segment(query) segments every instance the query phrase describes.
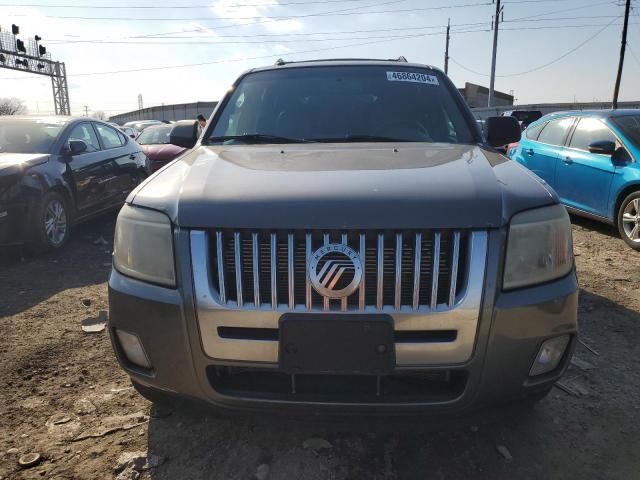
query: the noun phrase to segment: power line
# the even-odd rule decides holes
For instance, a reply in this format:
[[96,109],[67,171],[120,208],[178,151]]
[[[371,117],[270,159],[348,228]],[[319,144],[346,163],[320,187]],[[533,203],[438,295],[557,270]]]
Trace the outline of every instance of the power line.
[[[407,38],[407,35],[397,35],[395,36],[383,35],[381,36],[347,37],[333,38],[289,39],[267,40],[221,41],[199,41],[195,40],[179,41],[138,41],[132,42],[128,40],[61,40],[51,41],[48,43],[57,45],[74,44],[102,44],[109,45],[113,44],[138,45],[184,45],[188,46],[201,45],[253,44],[274,43],[278,44],[285,43],[318,42],[352,40],[385,39],[391,40],[399,38]],[[600,24],[555,25],[528,27],[515,27],[513,28],[503,27],[501,31],[515,31],[576,28],[582,28],[606,26],[610,24]],[[488,28],[477,29],[451,30],[451,33],[460,34],[488,32]],[[446,30],[436,32],[415,34],[416,37],[446,34]],[[434,26],[430,27],[423,27],[428,29],[437,28],[446,29],[446,26]],[[186,39],[199,37],[183,37]],[[242,38],[249,38],[252,36],[245,36]],[[407,30],[405,29],[393,29],[396,30]],[[632,25],[640,25],[635,23]]]
[[[498,77],[504,78],[518,76],[534,72],[540,70],[558,62],[576,51],[594,39],[598,36],[614,23],[615,19],[614,21],[610,22],[593,35],[589,37],[578,45],[562,55],[546,63],[530,69],[520,72],[510,74],[496,75]],[[456,61],[455,59],[451,58],[452,63],[453,62],[461,68],[475,74],[482,76],[489,76],[488,74],[482,73],[468,68]],[[617,17],[617,19],[622,17]]]
[[[168,10],[179,9],[208,9],[216,7],[214,3],[209,4],[189,5],[168,5],[164,6],[158,5],[102,5],[84,4],[85,5],[62,4],[54,5],[50,4],[32,3],[30,4],[0,4],[0,8],[4,7],[53,8],[74,8],[81,9],[85,8],[90,9],[116,9],[120,10],[139,9],[164,9]],[[269,3],[253,4],[239,4],[223,5],[222,7],[226,9],[231,8],[256,7],[275,7],[301,5],[337,3],[349,3],[362,2],[371,0],[311,0],[302,2]]]
[[[274,58],[276,54],[267,55],[243,58],[186,64],[165,66],[148,67],[132,69],[97,72],[86,72],[74,74],[69,76],[81,76],[104,75],[133,73],[147,71],[153,71],[202,66],[226,63]],[[300,51],[290,52],[291,55],[310,53],[382,43],[404,39],[444,34],[444,32],[433,32],[412,35],[392,37],[383,37],[378,40],[367,42]],[[545,67],[560,60],[579,48],[597,36],[607,27],[612,25],[611,21],[602,29],[577,47],[568,52],[562,56],[544,65],[527,71],[504,75],[497,75],[497,77],[508,77],[522,75]],[[468,68],[458,62],[453,58],[449,59],[461,68],[475,74],[483,76],[488,76],[488,75]],[[545,27],[526,27],[522,28],[502,29],[505,30],[523,30],[545,28]],[[480,32],[484,32],[487,30],[469,30],[465,31],[453,32],[459,34]],[[3,80],[34,78],[36,77],[10,77]],[[549,28],[565,28],[565,26],[554,26]]]
[[[175,40],[186,39],[203,39],[212,38],[216,39],[221,38],[249,38],[254,39],[257,37],[290,37],[326,35],[356,34],[363,33],[388,32],[392,32],[414,30],[421,30],[439,28],[444,28],[444,25],[432,25],[428,26],[392,28],[360,30],[315,32],[297,33],[275,34],[228,35],[205,36],[201,35],[179,36],[166,36],[162,37],[158,36],[149,37],[145,36],[135,36],[123,37],[128,40],[126,43],[134,43],[129,41],[144,38],[177,39]],[[63,43],[94,43],[107,42],[110,40],[97,39],[89,40],[50,39],[48,43],[58,42]],[[477,22],[473,23],[461,24],[456,25],[457,27],[468,26],[475,26],[484,24],[486,22]],[[153,43],[161,44],[170,43],[161,41]]]
[[[30,3],[28,4],[0,4],[0,8],[5,7],[54,8],[101,9],[115,9],[122,10],[139,9],[143,10],[154,9],[164,9],[169,10],[178,9],[182,10],[187,9],[209,9],[217,6],[213,4],[183,5],[105,5],[83,4],[52,4]],[[301,5],[306,6],[312,4],[343,3],[349,3],[362,2],[371,0],[311,0],[301,2],[265,3],[239,4],[223,5],[222,7],[226,9],[231,8],[256,7],[277,7]],[[574,0],[515,0],[505,3],[512,4],[541,3],[551,2],[572,1]]]
[[[139,68],[133,69],[109,71],[97,72],[88,72],[73,74],[69,76],[75,77],[80,76],[107,75],[125,73],[133,73],[145,71],[152,71],[192,67],[219,64],[224,63],[239,62],[251,60],[272,59],[279,55],[275,54],[266,55],[233,59],[229,59],[178,65]],[[411,35],[395,38],[391,40],[386,39],[360,43],[314,49],[299,51],[289,52],[288,55],[295,55],[320,52],[352,47],[356,47],[380,43],[402,39],[419,37],[425,35],[422,34],[418,35]]]
[[627,48],[628,46],[629,51],[632,55],[635,60],[638,64],[640,67],[640,58],[636,55],[634,49],[633,51],[632,47],[630,43],[627,43]]
[[[61,19],[86,20],[131,21],[198,21],[203,22],[208,21],[231,20],[247,20],[264,19],[264,16],[232,17],[219,17],[213,18],[191,17],[180,18],[170,17],[158,17],[154,18],[144,17],[104,17],[70,16],[45,15],[44,18]],[[395,0],[373,5],[354,7],[347,9],[331,12],[313,13],[297,15],[273,16],[268,18],[269,21],[276,21],[297,19],[301,18],[350,15],[350,11],[358,9],[369,8],[386,4],[400,3],[407,0]],[[361,12],[360,15],[379,14],[402,13],[421,11],[441,10],[448,9],[487,6],[492,4],[486,1],[485,2],[473,3],[461,5],[449,5],[433,7],[424,7],[384,10],[369,12]],[[18,16],[28,16],[26,15],[15,15]]]
[[[440,28],[444,29],[447,25],[428,25],[430,26],[359,30],[324,32],[290,33],[286,34],[227,35],[205,36],[200,35],[182,36],[152,37],[161,39],[161,41],[139,41],[138,39],[148,37],[132,36],[117,40],[101,39],[74,40],[70,39],[50,39],[48,44],[79,44],[83,43],[98,44],[129,44],[134,45],[138,44],[177,45],[217,44],[258,43],[284,43],[304,41],[354,40],[376,38],[394,38],[392,37],[349,37],[332,39],[322,38],[318,39],[300,40],[281,39],[273,40],[256,39],[256,37],[288,37],[330,35],[348,35],[361,33],[390,32],[433,29]],[[506,30],[529,30],[553,28],[601,26],[604,24],[582,24],[580,25],[565,25],[533,27],[502,28]],[[556,21],[590,19],[619,18],[618,16],[585,16],[581,17],[566,17],[531,20],[532,21]],[[454,28],[485,25],[486,21],[453,25]],[[229,38],[249,38],[255,41],[232,42],[216,40]],[[197,39],[197,42],[178,42],[164,41],[168,39],[177,40]],[[464,31],[453,30],[454,33],[464,33]],[[480,29],[472,31],[486,31],[489,29]],[[209,42],[205,39],[215,39],[216,41]],[[508,23],[523,22],[512,20]]]
[[550,12],[543,13],[527,16],[522,17],[518,17],[511,21],[527,20],[555,14],[557,13],[572,12],[570,11],[582,10],[593,7],[605,5],[609,5],[613,2],[609,1],[604,1],[586,5],[582,5],[579,7],[575,7],[567,8]]

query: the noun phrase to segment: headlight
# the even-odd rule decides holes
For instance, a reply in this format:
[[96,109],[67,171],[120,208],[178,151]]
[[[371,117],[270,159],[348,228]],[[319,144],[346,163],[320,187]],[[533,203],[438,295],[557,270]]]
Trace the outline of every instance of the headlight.
[[511,220],[508,238],[503,286],[505,290],[543,283],[563,276],[570,272],[573,266],[572,236],[570,219],[564,207],[560,205],[535,209],[517,214]]
[[167,286],[175,286],[175,273],[171,223],[167,216],[159,212],[125,205],[120,211],[117,219],[114,246],[114,264],[116,269],[126,275],[142,280]]

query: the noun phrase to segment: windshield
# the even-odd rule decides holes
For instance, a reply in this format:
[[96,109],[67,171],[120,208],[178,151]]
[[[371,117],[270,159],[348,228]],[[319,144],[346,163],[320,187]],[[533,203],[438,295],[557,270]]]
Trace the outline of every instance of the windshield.
[[208,143],[283,143],[307,141],[330,142],[354,142],[385,141],[474,143],[474,135],[460,107],[455,101],[441,74],[425,68],[390,65],[386,66],[338,66],[290,68],[252,73],[243,78],[229,99],[209,135]]
[[56,140],[58,135],[67,122],[59,122],[47,120],[29,119],[16,119],[8,117],[0,118],[0,153],[48,153]]
[[161,144],[170,144],[170,134],[172,129],[171,125],[166,127],[151,127],[147,128],[140,134],[136,140],[138,144],[144,145]]
[[616,117],[611,119],[618,127],[623,134],[635,147],[640,149],[640,114],[636,115],[628,115]]

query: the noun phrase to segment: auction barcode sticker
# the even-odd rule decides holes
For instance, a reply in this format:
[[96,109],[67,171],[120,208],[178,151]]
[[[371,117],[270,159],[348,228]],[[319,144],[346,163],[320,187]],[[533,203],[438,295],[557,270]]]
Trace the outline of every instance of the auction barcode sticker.
[[386,72],[388,81],[400,81],[407,82],[422,83],[434,85],[439,85],[437,77],[430,75],[420,73],[410,72],[390,72]]

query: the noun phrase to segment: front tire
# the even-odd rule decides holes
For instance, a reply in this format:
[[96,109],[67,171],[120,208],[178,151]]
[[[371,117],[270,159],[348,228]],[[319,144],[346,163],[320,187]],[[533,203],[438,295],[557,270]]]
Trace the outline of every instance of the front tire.
[[70,231],[70,217],[66,201],[59,193],[51,191],[45,194],[40,203],[35,214],[33,230],[34,232],[31,244],[32,249],[38,252],[43,252],[61,249],[68,240]]
[[640,191],[636,191],[627,196],[622,202],[618,211],[618,215],[617,224],[620,236],[633,249],[640,251]]

